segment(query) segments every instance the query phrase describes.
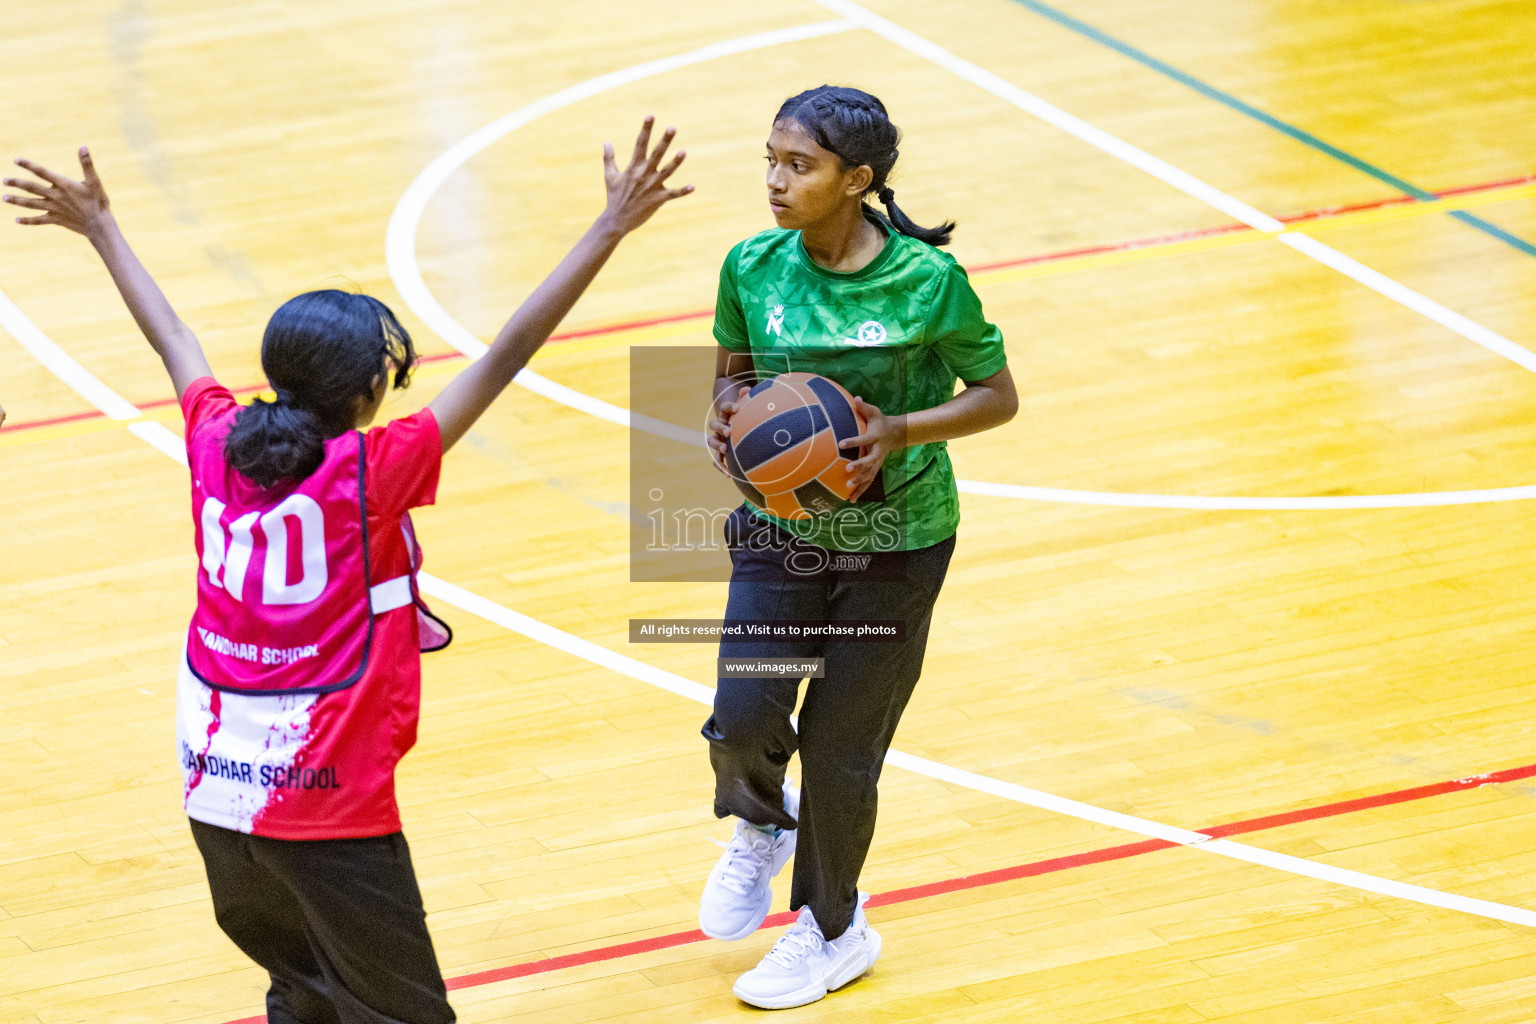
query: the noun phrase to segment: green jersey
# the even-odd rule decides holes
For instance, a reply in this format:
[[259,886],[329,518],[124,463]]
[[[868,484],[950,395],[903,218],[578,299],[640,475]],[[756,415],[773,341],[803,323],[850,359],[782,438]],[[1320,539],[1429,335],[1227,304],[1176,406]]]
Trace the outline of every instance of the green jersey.
[[[722,266],[714,326],[716,341],[733,352],[750,352],[759,379],[795,370],[829,377],[890,416],[939,406],[953,398],[957,379],[973,382],[1000,372],[1007,360],[998,327],[989,323],[963,269],[952,256],[928,244],[895,232],[872,214],[865,213],[887,236],[883,250],[865,267],[852,273],[833,272],[815,263],[804,249],[799,231],[769,229],[734,246]],[[959,523],[958,491],[944,441],[902,448],[887,455],[880,477],[858,502],[810,521],[789,522],[747,501],[748,507],[810,542],[838,551],[880,551],[927,547],[951,537]]]

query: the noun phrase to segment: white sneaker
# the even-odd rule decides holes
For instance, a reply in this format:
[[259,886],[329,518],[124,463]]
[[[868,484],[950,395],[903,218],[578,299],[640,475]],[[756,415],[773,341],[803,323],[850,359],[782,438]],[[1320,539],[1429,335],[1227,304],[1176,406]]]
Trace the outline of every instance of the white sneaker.
[[[797,830],[783,829],[777,836],[771,836],[743,820],[737,820],[734,835],[709,875],[700,904],[699,921],[701,930],[711,938],[732,941],[744,938],[758,929],[766,918],[772,902],[771,881],[795,852]],[[784,808],[793,817],[798,817],[799,791],[786,781],[784,787]]]
[[867,972],[879,957],[882,942],[879,934],[868,925],[862,908],[869,894],[860,893],[854,921],[842,935],[830,942],[825,939],[809,907],[802,907],[799,918],[764,957],[757,967],[741,976],[734,985],[733,992],[742,1001],[764,1009],[790,1008],[817,1001]]

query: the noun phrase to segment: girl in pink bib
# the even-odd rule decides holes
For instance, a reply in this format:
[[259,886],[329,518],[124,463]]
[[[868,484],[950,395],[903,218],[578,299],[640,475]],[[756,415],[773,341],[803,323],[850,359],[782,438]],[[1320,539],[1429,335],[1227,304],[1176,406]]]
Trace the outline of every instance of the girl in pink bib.
[[416,739],[421,652],[446,647],[452,632],[426,608],[415,581],[422,560],[408,511],[434,502],[441,461],[554,330],[624,236],[692,187],[666,188],[684,153],[662,163],[675,131],[651,147],[652,118],[647,118],[625,170],[605,146],[606,208],[568,255],[505,324],[486,354],[463,370],[422,412],[368,430],[390,386],[406,387],[416,358],[410,337],[389,309],[372,297],[331,290],[301,294],[276,310],[262,338],[262,363],[276,398],[242,407],[212,376],[203,351],[121,236],[87,149],[81,148],[82,182],[18,159],[39,180],[4,180],[22,193],[3,200],[33,212],[23,224],[57,224],[84,235],[100,254],[137,323],[166,366],[184,413],[198,570],[197,599],[178,684],[177,733],[187,815],[207,871],[216,918],[227,935],[271,975],[266,1009],[270,1023],[453,1022],[395,801],[394,768]]

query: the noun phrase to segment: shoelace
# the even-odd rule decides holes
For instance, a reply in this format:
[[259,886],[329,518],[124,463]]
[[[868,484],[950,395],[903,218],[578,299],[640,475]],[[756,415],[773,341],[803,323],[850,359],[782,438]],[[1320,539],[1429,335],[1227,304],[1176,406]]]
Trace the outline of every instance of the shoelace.
[[739,830],[728,844],[722,844],[727,852],[727,859],[721,875],[721,882],[728,888],[741,895],[748,895],[755,887],[758,875],[771,859],[771,848],[774,838],[756,829],[747,828]]
[[798,962],[821,950],[826,942],[807,909],[778,940],[765,958],[787,968],[794,968]]

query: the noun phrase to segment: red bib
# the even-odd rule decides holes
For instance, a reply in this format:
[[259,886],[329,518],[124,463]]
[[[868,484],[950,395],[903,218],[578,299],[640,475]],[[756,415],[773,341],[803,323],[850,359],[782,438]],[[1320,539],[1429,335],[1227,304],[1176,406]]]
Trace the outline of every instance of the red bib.
[[362,434],[352,430],[326,442],[320,468],[295,486],[263,489],[226,465],[222,448],[227,429],[199,430],[189,448],[196,547],[202,552],[197,605],[188,635],[188,661],[194,675],[212,688],[251,695],[323,693],[347,688],[363,677],[372,648],[373,616],[409,604],[417,605],[421,650],[438,650],[451,639],[451,632],[425,608],[414,580],[421,556],[407,517],[401,519],[412,553],[410,574],[375,585],[369,574],[366,464]]

